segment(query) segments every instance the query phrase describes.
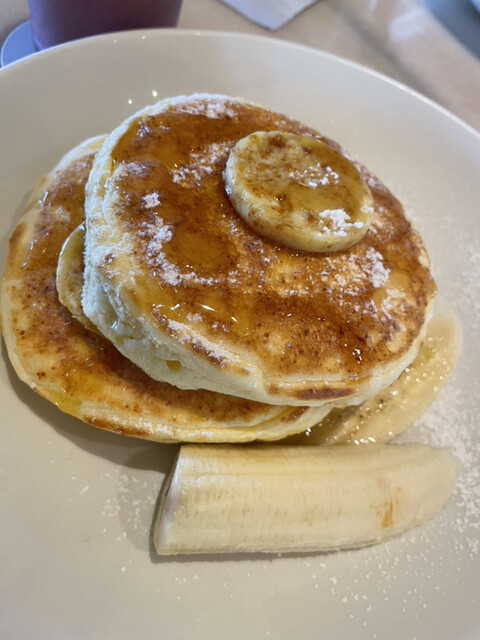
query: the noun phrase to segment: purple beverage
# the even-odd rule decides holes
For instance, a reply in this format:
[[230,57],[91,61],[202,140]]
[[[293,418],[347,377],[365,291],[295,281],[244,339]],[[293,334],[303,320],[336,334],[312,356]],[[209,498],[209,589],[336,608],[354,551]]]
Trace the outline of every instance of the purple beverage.
[[41,49],[72,40],[101,33],[130,29],[138,29],[154,27],[176,27],[181,6],[181,0],[29,0],[31,29],[36,47]]

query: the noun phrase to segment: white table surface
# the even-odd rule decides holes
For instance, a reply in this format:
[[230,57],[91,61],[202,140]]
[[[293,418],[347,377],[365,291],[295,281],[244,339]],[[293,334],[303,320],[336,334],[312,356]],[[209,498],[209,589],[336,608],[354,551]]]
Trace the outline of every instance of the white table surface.
[[[320,0],[277,31],[270,31],[251,22],[238,13],[216,0],[184,0],[179,23],[180,28],[218,30],[265,35],[303,44],[339,55],[381,72],[413,88],[442,105],[476,129],[480,129],[480,60],[471,53],[432,16],[423,0],[384,0],[380,2],[369,0]],[[12,29],[28,19],[28,0],[0,0],[0,44]]]

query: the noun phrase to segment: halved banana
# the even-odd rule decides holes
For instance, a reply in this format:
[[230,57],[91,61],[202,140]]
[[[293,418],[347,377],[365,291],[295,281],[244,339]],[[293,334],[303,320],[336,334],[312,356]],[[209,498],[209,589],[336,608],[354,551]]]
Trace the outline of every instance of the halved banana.
[[441,510],[451,495],[459,469],[457,461],[450,452],[421,445],[392,445],[316,447],[257,445],[244,447],[232,445],[186,445],[181,447],[179,456],[165,487],[153,534],[154,547],[161,555],[203,553],[324,551],[358,547],[379,542],[421,524]]
[[256,232],[277,242],[295,249],[314,252],[326,252],[346,249],[359,242],[367,232],[373,216],[373,202],[371,192],[355,166],[342,155],[320,140],[310,136],[275,131],[271,132],[258,131],[240,140],[230,152],[223,175],[227,193],[236,211]]

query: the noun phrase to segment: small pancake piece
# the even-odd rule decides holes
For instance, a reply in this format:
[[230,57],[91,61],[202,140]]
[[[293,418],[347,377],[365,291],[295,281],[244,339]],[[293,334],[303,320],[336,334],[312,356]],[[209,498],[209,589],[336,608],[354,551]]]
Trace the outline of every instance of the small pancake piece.
[[60,303],[70,311],[73,317],[91,331],[98,333],[98,331],[94,324],[85,316],[81,302],[81,294],[83,287],[84,261],[83,262],[84,239],[84,223],[82,222],[67,238],[64,243],[58,258],[56,274],[56,284],[57,292]]
[[85,277],[82,302],[85,313],[118,349],[152,377],[185,389],[203,388],[272,404],[325,407],[356,404],[388,386],[415,357],[423,341],[435,291],[427,255],[419,237],[406,218],[401,204],[370,171],[349,157],[370,189],[373,202],[373,219],[364,237],[350,248],[329,253],[303,252],[272,240],[251,228],[232,207],[222,176],[231,151],[241,139],[257,131],[288,132],[317,139],[343,155],[341,147],[305,125],[266,108],[231,97],[201,94],[164,100],[132,116],[111,133],[96,158],[87,187]]
[[[59,254],[65,248],[59,271],[59,289],[63,291],[62,299],[69,306],[81,297],[83,235],[75,231],[84,219],[84,189],[94,157],[103,142],[103,136],[83,143],[70,152],[35,188],[26,210],[11,236],[6,270],[2,282],[2,330],[10,359],[19,377],[35,391],[58,406],[62,410],[79,418],[91,425],[131,436],[166,442],[180,441],[199,442],[246,442],[257,439],[274,440],[291,433],[297,433],[317,423],[326,412],[318,408],[273,406],[202,390],[185,392],[165,382],[155,381],[125,357],[101,335],[84,327],[81,311],[77,319],[59,302],[56,279]],[[71,243],[64,243],[73,232]]]

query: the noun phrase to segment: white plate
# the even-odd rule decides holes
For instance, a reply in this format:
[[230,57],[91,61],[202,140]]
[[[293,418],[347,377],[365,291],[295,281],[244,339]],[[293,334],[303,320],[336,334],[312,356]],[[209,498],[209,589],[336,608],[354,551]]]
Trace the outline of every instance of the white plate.
[[0,638],[92,640],[144,638],[308,639],[349,640],[375,639],[470,640],[480,637],[480,510],[478,417],[480,410],[476,379],[479,374],[480,262],[480,138],[473,130],[420,96],[373,73],[320,52],[274,40],[227,34],[162,31],[104,36],[50,50],[13,64],[0,72],[2,142],[0,148],[1,253],[4,262],[8,237],[35,180],[53,165],[65,151],[84,138],[107,131],[139,107],[166,96],[197,91],[221,92],[259,101],[313,125],[338,141],[375,171],[399,195],[428,245],[442,297],[451,301],[463,323],[465,345],[458,368],[435,404],[410,433],[410,438],[452,447],[465,466],[453,500],[437,519],[403,537],[372,548],[342,553],[288,557],[251,557],[160,560],[150,549],[150,528],[163,475],[169,466],[175,449],[97,431],[57,411],[18,382],[4,354],[1,365],[0,532]]

